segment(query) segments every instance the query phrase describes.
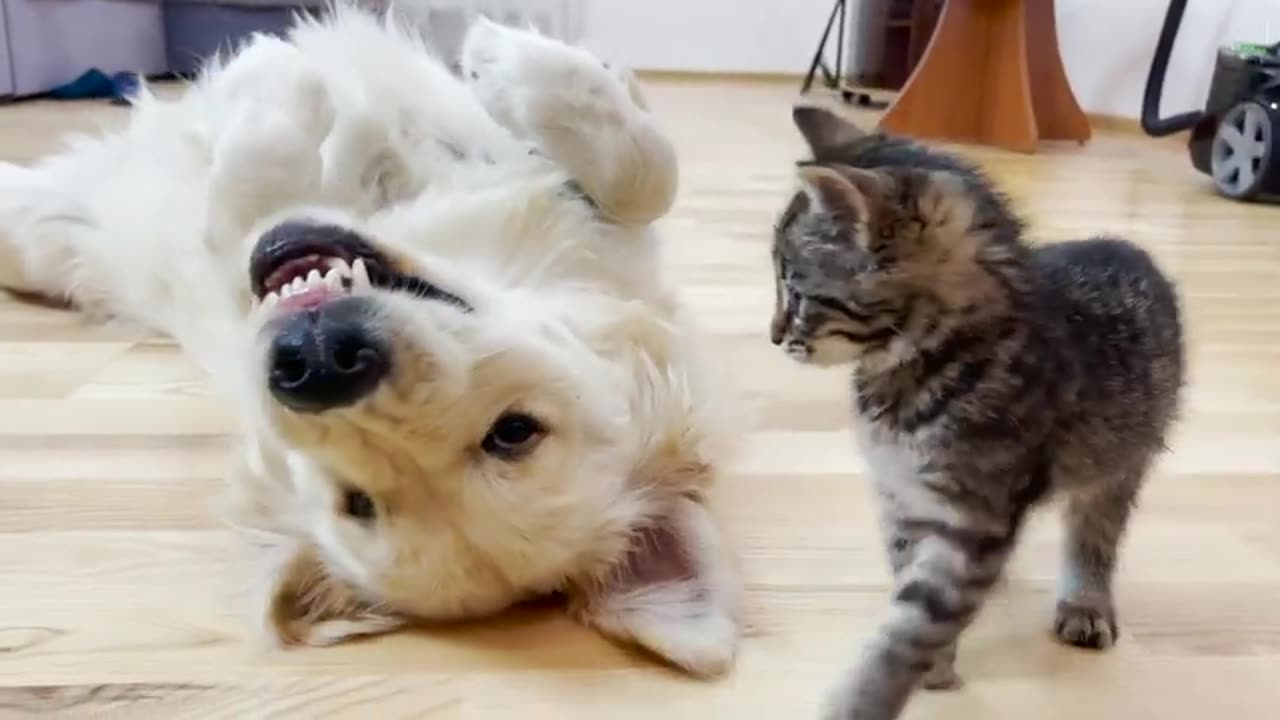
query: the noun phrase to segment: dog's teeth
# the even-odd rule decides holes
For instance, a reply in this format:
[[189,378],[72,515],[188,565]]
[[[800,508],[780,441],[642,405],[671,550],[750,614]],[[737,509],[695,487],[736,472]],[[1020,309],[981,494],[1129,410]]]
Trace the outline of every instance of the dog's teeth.
[[304,288],[305,284],[305,279],[301,276],[299,276],[294,278],[290,284],[293,293],[295,294],[299,292]]
[[340,276],[351,276],[351,267],[343,258],[331,258],[329,266],[331,271],[335,271],[339,273]]
[[274,291],[267,294],[261,301],[260,305],[263,310],[270,310],[279,302],[280,296]]
[[339,290],[343,288],[343,278],[342,274],[337,267],[333,267],[323,276],[323,281],[330,289]]
[[318,269],[313,268],[306,277],[305,284],[311,285],[319,283],[322,279],[322,275]]
[[371,283],[366,265],[362,258],[357,258],[352,264],[351,271],[352,269],[353,285],[356,288],[367,288],[371,286]]

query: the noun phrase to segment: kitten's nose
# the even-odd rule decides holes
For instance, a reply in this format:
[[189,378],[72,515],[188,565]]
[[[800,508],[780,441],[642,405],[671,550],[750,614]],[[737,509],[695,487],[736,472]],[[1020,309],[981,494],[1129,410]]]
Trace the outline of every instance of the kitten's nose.
[[390,348],[372,322],[366,299],[360,298],[343,298],[311,310],[295,313],[285,318],[277,328],[268,353],[269,389],[278,402],[297,412],[317,413],[352,404],[372,391],[390,370]]

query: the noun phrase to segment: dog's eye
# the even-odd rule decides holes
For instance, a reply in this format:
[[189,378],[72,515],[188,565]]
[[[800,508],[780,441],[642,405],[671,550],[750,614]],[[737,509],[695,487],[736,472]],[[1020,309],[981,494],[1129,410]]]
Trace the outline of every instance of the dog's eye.
[[482,449],[488,454],[507,459],[516,457],[530,450],[545,433],[545,427],[535,418],[524,413],[513,412],[502,415],[495,421],[482,442]]
[[343,506],[343,512],[350,517],[362,520],[372,520],[376,514],[376,508],[371,498],[366,493],[356,490],[348,490],[344,493]]

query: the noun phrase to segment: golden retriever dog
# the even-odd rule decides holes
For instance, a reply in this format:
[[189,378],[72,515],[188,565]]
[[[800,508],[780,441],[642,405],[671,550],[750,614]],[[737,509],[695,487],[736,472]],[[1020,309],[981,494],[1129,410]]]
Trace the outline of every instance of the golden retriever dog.
[[260,611],[269,636],[287,644],[324,645],[422,622],[483,617],[540,595],[564,596],[573,615],[617,641],[641,646],[694,675],[712,677],[731,668],[740,636],[740,585],[733,557],[706,503],[729,437],[719,394],[700,370],[695,333],[661,272],[658,222],[677,197],[677,160],[633,77],[568,44],[480,19],[469,28],[455,73],[397,21],[341,5],[318,19],[299,19],[284,38],[257,35],[170,100],[140,91],[125,128],[71,140],[66,150],[31,166],[0,165],[0,286],[68,301],[85,313],[134,322],[173,338],[235,408],[242,439],[230,478],[230,521],[253,538],[271,567]]

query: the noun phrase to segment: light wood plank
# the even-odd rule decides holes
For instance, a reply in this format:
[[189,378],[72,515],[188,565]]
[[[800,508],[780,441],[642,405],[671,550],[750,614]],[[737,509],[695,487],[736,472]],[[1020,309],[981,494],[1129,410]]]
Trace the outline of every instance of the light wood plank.
[[[803,147],[788,123],[793,87],[751,82],[695,83],[657,80],[649,93],[683,153],[680,205],[668,220],[667,266],[731,368],[755,424],[717,495],[721,511],[741,548],[748,587],[748,636],[735,674],[716,684],[690,681],[575,626],[552,608],[525,608],[489,622],[422,630],[324,650],[275,650],[255,644],[247,590],[254,576],[250,557],[216,515],[232,417],[201,376],[168,342],[128,328],[93,326],[76,315],[0,299],[0,717],[280,718],[811,718],[827,685],[852,658],[887,602],[887,576],[861,460],[848,433],[846,380],[841,372],[799,368],[768,344],[772,296],[767,240]],[[1280,208],[1217,199],[1177,145],[1103,130],[1087,148],[1048,146],[1032,157],[968,148],[1020,204],[1041,241],[1109,232],[1142,242],[1175,277],[1183,293],[1190,342],[1190,384],[1183,420],[1148,488],[1130,536],[1119,585],[1122,639],[1115,651],[1100,655],[1059,648],[1047,636],[1060,532],[1051,513],[1034,519],[1003,589],[962,646],[960,667],[969,684],[961,693],[920,696],[909,718],[1096,720],[1274,717],[1280,703],[1280,364]],[[100,104],[31,102],[0,107],[0,157],[23,162],[55,146],[57,133],[120,119],[120,110]]]

